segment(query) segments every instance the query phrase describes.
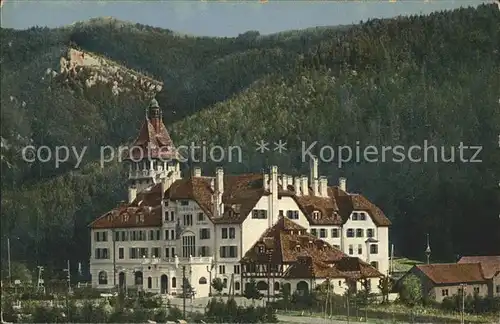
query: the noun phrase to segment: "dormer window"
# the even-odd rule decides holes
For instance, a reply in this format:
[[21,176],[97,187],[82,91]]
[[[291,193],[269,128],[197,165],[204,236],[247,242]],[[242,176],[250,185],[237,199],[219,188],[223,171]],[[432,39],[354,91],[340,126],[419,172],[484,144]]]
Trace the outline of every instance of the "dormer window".
[[314,220],[318,220],[319,219],[321,215],[320,211],[314,211],[313,214],[313,218]]
[[364,220],[362,221],[366,220],[366,214],[364,213],[360,213],[360,220]]
[[262,244],[261,244],[257,246],[257,252],[260,254],[264,254],[265,252],[265,246]]
[[300,252],[301,251],[301,247],[298,243],[295,248],[297,252]]
[[356,212],[354,212],[352,216],[352,220],[358,220],[358,213]]

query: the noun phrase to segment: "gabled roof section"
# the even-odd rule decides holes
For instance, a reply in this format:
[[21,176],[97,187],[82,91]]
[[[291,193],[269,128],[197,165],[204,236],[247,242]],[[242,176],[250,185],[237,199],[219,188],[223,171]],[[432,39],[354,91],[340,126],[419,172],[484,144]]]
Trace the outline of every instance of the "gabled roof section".
[[442,284],[456,284],[463,283],[484,282],[485,278],[479,263],[464,263],[460,264],[452,263],[450,264],[437,264],[419,265],[415,265],[414,268],[417,269],[427,277],[434,283],[439,285]]
[[483,272],[485,278],[490,279],[496,275],[500,270],[500,256],[465,256],[460,258],[457,264],[479,263]]
[[165,198],[173,200],[182,200],[187,199],[196,201],[200,207],[211,219],[215,223],[240,223],[244,221],[256,204],[265,193],[263,189],[262,179],[262,175],[258,174],[244,174],[240,175],[224,175],[224,192],[222,197],[222,201],[225,207],[225,211],[222,217],[217,217],[213,214],[214,208],[212,183],[216,179],[209,177],[190,177],[176,181],[165,193]]
[[284,217],[280,217],[278,221],[275,225],[264,232],[260,238],[245,254],[241,261],[243,263],[265,263],[269,262],[269,255],[265,253],[260,252],[261,246],[267,249],[272,249],[270,256],[273,263],[279,264],[283,264],[296,262],[299,256],[310,257],[314,260],[329,263],[337,261],[346,255],[342,252],[326,242],[315,237],[308,233],[305,228]]
[[93,229],[127,228],[140,227],[159,227],[162,225],[161,190],[161,184],[157,184],[139,193],[134,201],[129,204],[123,203],[115,208],[94,220],[89,226]]
[[[312,188],[308,188],[310,194],[306,195],[296,195],[296,190],[293,185],[288,185],[286,190],[280,186],[280,196],[288,196],[292,197],[306,217],[311,225],[341,225],[347,221],[353,211],[364,211],[368,213],[377,226],[390,226],[391,222],[379,208],[363,196],[358,194],[350,194],[342,190],[338,187],[330,187],[327,189],[328,197],[314,196]],[[320,211],[319,218],[315,218],[314,211]]]
[[212,201],[213,191],[211,187],[211,178],[205,177],[189,177],[191,178],[186,178],[175,181],[165,193],[163,198],[173,200],[194,200],[207,215],[211,218],[213,218],[213,203]]
[[297,262],[292,265],[287,269],[283,275],[284,278],[291,279],[314,278],[344,278],[345,274],[338,270],[335,266],[329,265],[320,261],[314,260],[310,257],[299,257]]

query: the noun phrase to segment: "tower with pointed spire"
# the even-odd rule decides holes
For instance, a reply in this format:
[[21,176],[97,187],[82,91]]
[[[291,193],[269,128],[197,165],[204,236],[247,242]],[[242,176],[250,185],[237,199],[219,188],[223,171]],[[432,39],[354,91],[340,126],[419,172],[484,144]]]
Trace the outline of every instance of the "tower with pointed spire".
[[128,185],[128,199],[130,203],[135,200],[137,193],[151,186],[159,183],[163,183],[165,191],[175,181],[181,178],[180,167],[181,156],[175,146],[162,120],[162,113],[159,105],[157,99],[152,99],[146,112],[145,119],[140,130],[137,138],[124,152],[121,160],[129,166]]
[[429,238],[429,234],[427,232],[427,246],[425,252],[427,259],[427,264],[430,264],[430,259],[431,251]]

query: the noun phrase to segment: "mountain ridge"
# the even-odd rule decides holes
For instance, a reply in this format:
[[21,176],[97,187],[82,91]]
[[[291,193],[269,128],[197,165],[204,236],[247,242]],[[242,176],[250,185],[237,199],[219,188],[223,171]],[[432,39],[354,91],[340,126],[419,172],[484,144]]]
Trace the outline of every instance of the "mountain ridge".
[[[361,192],[381,207],[393,222],[391,236],[397,253],[415,257],[423,256],[426,232],[430,232],[436,247],[433,251],[438,259],[452,259],[455,253],[471,254],[475,251],[498,253],[496,205],[500,208],[500,199],[493,179],[500,168],[496,138],[500,131],[500,116],[498,110],[499,68],[499,11],[491,5],[432,14],[371,21],[343,29],[330,28],[291,32],[284,35],[261,37],[253,32],[232,38],[187,37],[153,28],[137,33],[133,24],[118,28],[112,24],[76,25],[68,29],[35,29],[24,31],[1,30],[2,88],[2,138],[20,149],[31,140],[37,146],[72,145],[89,148],[81,170],[74,170],[75,161],[71,160],[58,169],[48,163],[23,163],[18,152],[2,151],[2,171],[10,164],[9,172],[2,172],[3,205],[2,234],[22,235],[25,245],[15,247],[16,254],[31,262],[55,263],[68,258],[83,260],[88,259],[86,225],[125,197],[125,177],[116,161],[101,168],[98,162],[101,146],[125,144],[137,134],[147,103],[140,90],[114,96],[110,82],[88,88],[80,81],[76,91],[46,77],[47,68],[57,69],[61,56],[72,46],[86,53],[95,53],[129,70],[137,71],[163,83],[161,91],[155,94],[163,110],[165,121],[176,144],[200,143],[241,146],[245,157],[242,163],[224,163],[227,173],[256,172],[274,163],[287,175],[308,172],[300,156],[302,142],[333,146],[350,145],[414,145],[427,140],[432,144],[450,147],[460,142],[484,145],[481,164],[439,163],[387,163],[351,162],[339,168],[335,162],[323,162],[320,167],[331,183],[340,176],[347,176],[350,190]],[[271,142],[282,139],[288,143],[286,155],[271,151],[264,155],[255,151],[255,142],[262,139]],[[73,242],[68,249],[53,256],[41,250],[51,251],[62,242]],[[208,172],[220,164],[208,161],[202,168]],[[478,234],[486,238],[484,243],[473,239]]]

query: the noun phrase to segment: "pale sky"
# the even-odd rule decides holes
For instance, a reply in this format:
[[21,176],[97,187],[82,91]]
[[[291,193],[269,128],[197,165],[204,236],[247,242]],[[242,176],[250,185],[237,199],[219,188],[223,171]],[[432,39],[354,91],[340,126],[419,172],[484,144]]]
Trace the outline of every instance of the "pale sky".
[[186,1],[158,1],[144,0],[140,1],[66,0],[51,1],[47,0],[5,0],[1,13],[1,23],[3,28],[23,29],[35,26],[57,27],[92,18],[107,16],[143,24],[170,29],[182,33],[210,36],[235,36],[249,30],[258,30],[262,35],[287,30],[321,26],[343,25],[365,21],[370,18],[383,18],[420,13],[427,14],[435,11],[477,5],[488,1],[478,0],[398,0],[394,3],[384,0],[374,0],[356,1],[352,0],[336,1],[310,1],[270,0],[262,5],[258,0],[224,1],[209,0],[205,1],[190,0]]

